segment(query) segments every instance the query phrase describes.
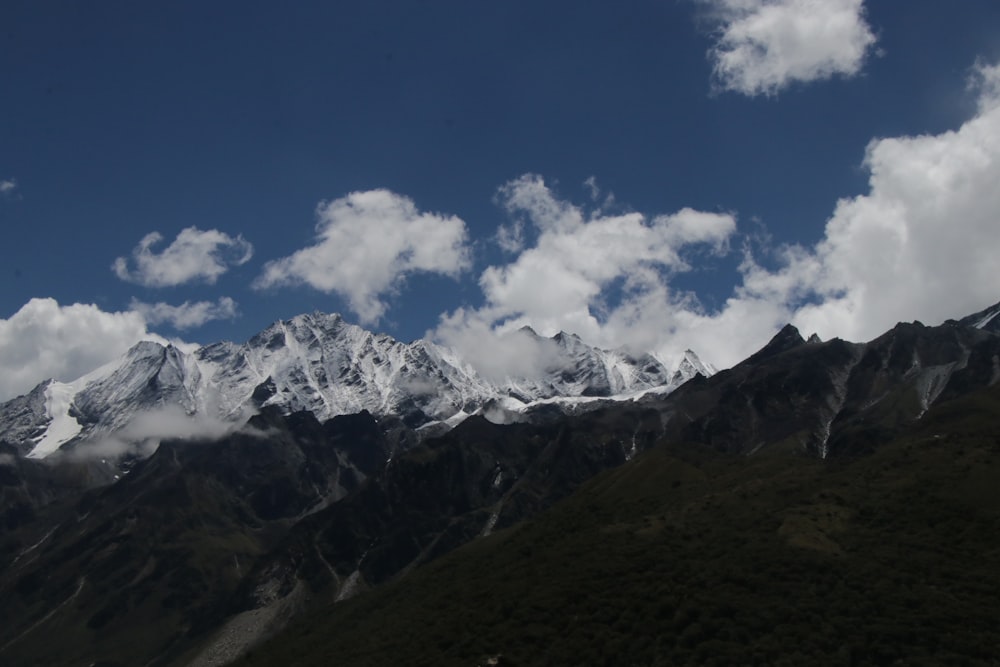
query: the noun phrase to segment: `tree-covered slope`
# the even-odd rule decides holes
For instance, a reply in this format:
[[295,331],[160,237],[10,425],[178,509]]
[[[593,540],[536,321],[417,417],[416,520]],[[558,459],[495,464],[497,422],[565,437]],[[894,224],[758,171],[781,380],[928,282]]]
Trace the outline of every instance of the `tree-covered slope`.
[[528,522],[481,539],[368,594],[310,615],[278,638],[254,650],[240,665],[697,665],[996,665],[1000,614],[1000,385],[934,407],[913,427],[861,457],[825,461],[777,450],[748,457],[717,453],[698,445],[660,445],[621,467],[599,475],[566,500]]

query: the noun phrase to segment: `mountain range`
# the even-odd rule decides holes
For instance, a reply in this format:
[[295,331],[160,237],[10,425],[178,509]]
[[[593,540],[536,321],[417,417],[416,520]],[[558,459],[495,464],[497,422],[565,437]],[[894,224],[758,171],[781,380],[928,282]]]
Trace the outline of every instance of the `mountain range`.
[[[173,665],[352,664],[893,664],[988,664],[1000,635],[986,622],[998,612],[998,573],[983,564],[1000,551],[1000,500],[995,491],[1000,368],[1000,305],[936,326],[904,322],[866,344],[803,337],[790,325],[741,364],[714,374],[691,354],[674,370],[652,357],[596,349],[568,334],[543,339],[527,329],[516,334],[555,353],[534,378],[489,378],[429,342],[406,345],[316,313],[276,324],[241,346],[225,342],[190,352],[143,342],[117,363],[70,384],[47,383],[3,406],[0,466],[0,660],[10,665]],[[225,428],[190,430],[146,450],[133,447],[149,415],[180,421],[196,414]],[[128,456],[113,466],[85,453],[96,441],[128,443]],[[59,425],[62,414],[80,426],[76,432]]]
[[184,415],[210,431],[226,424],[238,426],[259,408],[274,406],[286,414],[305,409],[321,420],[365,410],[377,416],[398,415],[409,427],[451,427],[472,413],[488,412],[494,420],[513,419],[544,402],[561,404],[565,410],[603,398],[623,398],[649,391],[668,392],[697,374],[710,375],[715,371],[689,350],[674,369],[650,354],[634,355],[625,350],[604,350],[585,344],[577,335],[562,333],[544,339],[527,327],[507,335],[505,343],[539,362],[529,376],[489,377],[448,349],[425,340],[406,344],[348,323],[336,314],[311,313],[275,323],[243,344],[223,342],[187,351],[147,340],[134,345],[124,357],[69,383],[47,380],[28,393],[0,405],[0,437],[31,458],[43,458],[65,446],[71,450],[78,442],[122,439],[135,446],[158,430],[141,423],[128,430],[145,413],[167,410],[172,422]]

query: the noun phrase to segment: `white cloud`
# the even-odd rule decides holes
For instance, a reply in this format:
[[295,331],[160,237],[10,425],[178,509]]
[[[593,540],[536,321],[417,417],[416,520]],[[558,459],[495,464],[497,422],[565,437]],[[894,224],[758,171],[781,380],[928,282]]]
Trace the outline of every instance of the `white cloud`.
[[[742,294],[790,304],[793,320],[806,330],[858,340],[871,338],[901,320],[919,319],[931,323],[973,312],[1000,300],[1000,188],[1000,100],[997,94],[1000,68],[980,65],[976,69],[976,79],[981,82],[978,113],[956,130],[934,135],[909,136],[873,140],[867,148],[864,164],[870,172],[868,194],[840,200],[826,226],[824,239],[814,248],[788,247],[780,270],[772,272],[748,263]],[[809,302],[798,305],[804,296]]]
[[79,304],[61,306],[52,298],[34,298],[8,319],[0,320],[0,401],[29,391],[42,380],[53,378],[63,381],[70,381],[120,356],[135,343],[142,339],[162,341],[160,337],[148,333],[143,315],[133,312],[105,312],[95,305]]
[[163,241],[163,235],[154,231],[144,236],[131,254],[135,269],[129,269],[129,259],[119,256],[112,265],[115,274],[122,280],[150,287],[169,287],[200,280],[212,284],[233,265],[242,265],[252,257],[254,247],[240,236],[234,237],[217,230],[202,231],[193,226],[182,230],[174,241],[159,253],[153,251],[151,247]]
[[[899,322],[917,319],[932,324],[972,313],[1000,300],[1000,276],[997,260],[1000,255],[1000,129],[1000,67],[979,64],[971,77],[979,84],[978,113],[957,129],[939,134],[876,139],[868,145],[863,163],[870,173],[868,193],[838,201],[825,228],[824,237],[815,247],[787,246],[778,250],[778,269],[765,269],[748,253],[742,269],[743,282],[720,313],[693,317],[688,330],[709,333],[706,344],[722,365],[733,364],[767,339],[761,334],[790,320],[806,334],[815,331],[823,338],[838,337],[858,341],[870,340]],[[727,350],[718,339],[718,333],[732,327],[757,332],[756,338],[738,336]]]
[[991,65],[983,61],[978,61],[973,67],[968,80],[968,89],[979,94],[979,112],[988,112],[990,108],[1000,105],[1000,64]]
[[465,223],[459,217],[420,212],[412,200],[384,189],[353,193],[330,202],[321,202],[317,208],[316,243],[289,256],[267,263],[255,283],[257,288],[299,284],[305,284],[324,292],[334,292],[342,296],[364,323],[378,322],[387,307],[383,297],[394,292],[407,275],[417,272],[435,273],[455,277],[470,266]]
[[497,245],[504,251],[511,254],[515,254],[521,252],[524,248],[525,244],[524,233],[524,224],[523,220],[517,220],[509,225],[500,225],[494,239]]
[[[526,175],[501,187],[499,201],[514,218],[527,217],[538,238],[507,265],[487,267],[478,280],[487,303],[479,310],[458,310],[442,317],[433,337],[492,367],[479,370],[495,376],[510,362],[531,368],[547,357],[546,351],[526,349],[521,339],[501,340],[504,334],[528,325],[547,337],[561,330],[577,333],[590,343],[608,346],[627,346],[645,350],[654,349],[669,331],[646,325],[653,313],[666,310],[680,298],[671,294],[668,287],[671,276],[691,269],[690,254],[697,253],[725,254],[728,240],[736,228],[732,215],[685,210],[648,219],[637,212],[622,215],[586,214],[582,209],[557,198],[539,176]],[[523,373],[524,367],[510,372]]]
[[876,38],[865,19],[862,0],[701,0],[709,9],[718,28],[715,43],[709,52],[714,71],[715,84],[721,88],[749,95],[774,94],[793,83],[827,79],[837,75],[852,76],[859,72]]
[[137,300],[133,300],[130,305],[131,310],[140,313],[148,324],[153,326],[163,323],[167,323],[175,329],[182,330],[199,327],[210,321],[224,319],[233,319],[238,315],[236,301],[228,297],[220,297],[217,302],[203,301],[194,302],[186,301],[182,305],[176,306],[161,302],[150,304]]
[[17,188],[17,183],[16,179],[8,179],[4,180],[0,180],[0,195],[7,196],[12,195]]
[[499,382],[509,377],[524,379],[541,379],[549,368],[560,366],[562,354],[558,346],[546,338],[540,338],[520,329],[497,330],[493,328],[494,318],[489,311],[459,309],[452,313],[443,315],[433,337],[446,343],[450,347],[461,352],[465,360],[474,366],[479,373],[488,379]]
[[[227,421],[203,414],[188,415],[181,406],[167,405],[166,406],[137,414],[124,428],[110,436],[85,442],[71,452],[70,456],[77,459],[115,458],[128,454],[135,454],[144,457],[152,455],[162,441],[171,439],[194,440],[198,439],[215,440],[225,436],[242,426],[243,420]],[[249,412],[243,416],[249,418]]]
[[508,363],[531,367],[539,362],[534,352],[495,347],[504,334],[527,324],[545,336],[565,329],[596,345],[653,351],[670,363],[689,347],[717,367],[729,367],[761,347],[785,323],[792,322],[806,335],[815,332],[825,339],[871,340],[901,321],[920,320],[930,324],[972,313],[1000,300],[1000,128],[1000,66],[977,65],[972,79],[978,82],[978,113],[955,130],[939,134],[876,139],[867,146],[864,163],[870,174],[867,193],[837,201],[821,241],[814,246],[785,245],[764,256],[744,246],[738,284],[720,309],[707,311],[694,295],[673,289],[670,277],[693,266],[692,250],[724,253],[736,229],[731,216],[684,210],[669,216],[645,217],[639,214],[586,216],[580,208],[557,198],[538,177],[524,177],[501,188],[501,201],[513,216],[528,215],[538,239],[506,264],[487,268],[479,278],[486,304],[480,309],[460,309],[444,315],[430,336],[497,367],[485,369],[495,375]]

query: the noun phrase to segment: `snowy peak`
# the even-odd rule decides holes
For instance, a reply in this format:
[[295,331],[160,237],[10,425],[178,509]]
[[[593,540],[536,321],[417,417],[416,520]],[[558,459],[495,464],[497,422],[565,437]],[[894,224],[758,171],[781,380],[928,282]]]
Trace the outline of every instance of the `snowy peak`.
[[697,374],[711,375],[714,371],[689,350],[675,369],[649,354],[635,355],[623,350],[605,350],[588,345],[575,334],[563,332],[546,339],[527,327],[513,334],[526,337],[538,354],[536,363],[522,375],[501,380],[487,378],[451,350],[422,339],[408,345],[344,321],[340,315],[315,312],[276,322],[243,343],[219,342],[190,352],[146,340],[133,346],[121,360],[70,383],[49,383],[0,407],[0,436],[35,456],[47,456],[74,439],[101,437],[122,431],[142,413],[167,410],[174,415],[241,423],[249,412],[269,405],[285,413],[307,410],[321,420],[365,410],[377,416],[398,415],[412,428],[440,421],[452,425],[500,400],[506,410],[523,411],[536,402],[633,396],[652,389],[670,391]]
[[692,378],[696,375],[701,375],[707,378],[715,374],[718,371],[710,364],[704,363],[693,350],[686,350],[678,367],[677,373],[681,375],[686,381]]

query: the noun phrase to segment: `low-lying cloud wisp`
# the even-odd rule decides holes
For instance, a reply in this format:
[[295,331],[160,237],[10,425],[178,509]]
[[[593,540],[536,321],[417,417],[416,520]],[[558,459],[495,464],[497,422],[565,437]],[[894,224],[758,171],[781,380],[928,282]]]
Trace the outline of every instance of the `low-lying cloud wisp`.
[[203,414],[189,414],[180,406],[171,405],[138,413],[125,427],[111,434],[83,442],[73,451],[73,456],[81,458],[119,458],[126,455],[134,455],[143,458],[154,453],[162,441],[171,439],[192,440],[216,440],[236,431],[245,423],[246,419],[226,420]]

